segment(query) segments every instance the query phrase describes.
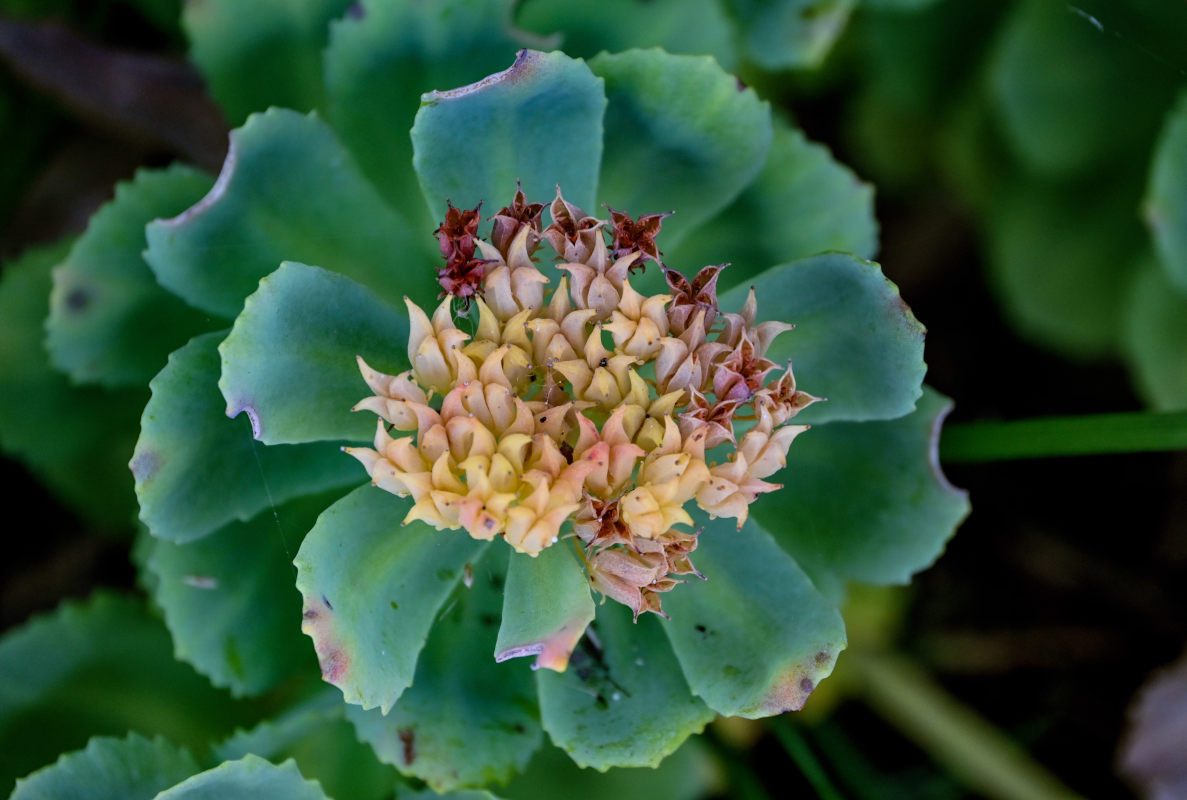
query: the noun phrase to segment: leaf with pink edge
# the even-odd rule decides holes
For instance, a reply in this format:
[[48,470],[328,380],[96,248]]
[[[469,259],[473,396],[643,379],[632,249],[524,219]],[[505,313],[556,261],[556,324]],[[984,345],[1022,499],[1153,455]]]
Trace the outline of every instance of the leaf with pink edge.
[[325,510],[304,540],[295,560],[298,571],[296,584],[304,598],[304,630],[313,640],[324,679],[341,689],[347,702],[388,712],[412,682],[418,657],[438,612],[461,580],[465,565],[476,560],[488,545],[460,532],[437,531],[421,521],[400,525],[412,503],[371,486],[362,486]]
[[704,526],[693,559],[707,581],[693,587],[679,587],[664,596],[664,609],[672,618],[662,623],[692,691],[720,714],[758,719],[801,708],[817,684],[831,673],[839,652],[847,645],[844,626],[837,606],[818,591],[809,577],[759,524],[750,519],[738,530],[734,519],[709,520],[698,510],[693,519]]
[[545,548],[535,559],[523,554],[512,554],[506,581],[501,624],[495,649],[495,660],[501,662],[515,657],[538,656],[534,667],[564,672],[576,644],[596,614],[587,578],[568,543]]
[[347,712],[361,739],[371,744],[381,760],[425,782],[436,792],[505,782],[524,769],[543,738],[537,714],[534,684],[526,662],[496,664],[491,660],[509,548],[501,542],[486,550],[478,560],[469,562],[469,587],[459,588],[439,616],[417,664],[414,681],[387,715],[351,706]]

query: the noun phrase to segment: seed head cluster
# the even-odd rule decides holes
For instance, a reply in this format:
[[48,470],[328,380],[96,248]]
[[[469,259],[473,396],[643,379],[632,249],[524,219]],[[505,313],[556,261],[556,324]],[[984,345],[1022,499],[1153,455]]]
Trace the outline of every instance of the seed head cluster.
[[[404,521],[420,520],[441,529],[463,528],[476,539],[504,538],[516,551],[533,555],[571,535],[594,588],[639,613],[662,613],[661,594],[697,572],[690,560],[698,539],[686,507],[692,501],[713,516],[737,519],[740,528],[755,497],[781,487],[765,480],[784,465],[790,442],[807,427],[786,423],[815,398],[797,390],[790,366],[781,368],[764,356],[774,338],[791,327],[781,322],[757,323],[754,290],[740,310],[728,313],[718,308],[716,285],[723,266],[707,266],[691,279],[662,265],[655,239],[666,215],[654,214],[635,219],[612,209],[612,221],[595,218],[563,199],[559,187],[545,228],[542,203],[528,203],[522,191],[492,219],[489,240],[478,237],[479,210],[450,209],[436,233],[446,265],[437,271],[444,298],[431,315],[410,301],[409,370],[393,377],[358,362],[372,394],[354,407],[380,416],[373,447],[346,449],[365,466],[375,486],[415,501]],[[663,271],[669,293],[643,296],[630,280],[650,262]],[[546,243],[554,255],[552,268],[541,269],[538,255]]]

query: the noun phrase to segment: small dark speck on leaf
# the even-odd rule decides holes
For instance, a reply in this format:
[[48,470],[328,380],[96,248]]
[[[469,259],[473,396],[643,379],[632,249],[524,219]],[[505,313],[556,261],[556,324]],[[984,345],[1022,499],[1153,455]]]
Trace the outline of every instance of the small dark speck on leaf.
[[333,607],[327,597],[323,593],[322,599],[326,606],[330,611],[333,611]]
[[393,611],[394,610],[398,610],[398,603],[395,601],[390,601],[390,605]]
[[810,693],[814,690],[815,686],[814,682],[808,678],[803,678],[800,683],[800,687],[802,691],[806,694]]
[[403,747],[403,760],[405,766],[412,764],[415,759],[415,746],[414,739],[415,737],[414,730],[410,728],[405,728],[398,731],[398,737],[402,743]]
[[74,288],[66,295],[65,304],[68,310],[73,311],[81,311],[87,308],[90,304],[92,298],[89,292],[81,288]]
[[366,15],[366,10],[362,3],[357,1],[351,3],[347,9],[347,16],[351,19],[363,19]]
[[829,654],[826,650],[816,653],[815,660],[818,664],[822,664],[826,662],[829,658]]

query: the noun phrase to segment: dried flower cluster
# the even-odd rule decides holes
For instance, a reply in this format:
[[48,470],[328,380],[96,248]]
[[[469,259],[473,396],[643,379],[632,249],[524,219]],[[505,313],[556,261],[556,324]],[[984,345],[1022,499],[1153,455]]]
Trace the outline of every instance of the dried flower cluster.
[[[451,208],[437,232],[446,266],[438,271],[444,298],[431,317],[409,300],[411,370],[395,376],[378,373],[360,359],[362,373],[374,394],[356,405],[380,415],[373,448],[347,448],[367,468],[375,485],[416,502],[404,521],[421,520],[442,529],[464,528],[477,539],[505,538],[517,551],[533,555],[557,541],[569,520],[593,588],[639,612],[662,613],[660,595],[696,571],[689,558],[698,541],[685,505],[693,501],[710,514],[744,521],[756,496],[780,487],[764,480],[783,466],[790,443],[806,426],[785,424],[814,398],[796,389],[790,366],[769,382],[776,365],[764,356],[773,338],[791,326],[776,321],[757,324],[754,291],[737,314],[719,310],[715,289],[722,266],[706,266],[691,280],[663,266],[655,242],[664,214],[635,219],[612,210],[612,222],[594,218],[563,199],[558,189],[547,228],[542,223],[543,203],[528,203],[521,190],[494,218],[489,242],[478,237],[479,211]],[[663,269],[671,293],[645,297],[632,288],[629,275],[650,260]],[[533,258],[545,241],[556,254],[556,272],[549,278]],[[476,318],[454,315],[455,298],[476,305]]]

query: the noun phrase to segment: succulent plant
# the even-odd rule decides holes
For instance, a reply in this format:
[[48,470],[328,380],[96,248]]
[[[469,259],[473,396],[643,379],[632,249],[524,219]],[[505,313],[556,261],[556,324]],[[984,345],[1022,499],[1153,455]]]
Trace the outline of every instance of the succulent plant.
[[[300,11],[263,5],[228,16],[228,3],[186,7],[195,56],[231,119],[241,121],[217,181],[185,167],[141,172],[95,220],[56,273],[49,329],[53,360],[77,379],[118,387],[153,377],[131,465],[147,541],[146,576],[182,659],[237,695],[255,695],[317,669],[344,693],[348,717],[379,758],[440,791],[507,781],[548,737],[582,767],[655,765],[717,714],[762,717],[800,707],[846,645],[839,607],[847,582],[902,583],[934,560],[969,506],[938,470],[935,445],[949,402],[923,386],[923,329],[878,267],[870,191],[709,58],[638,49],[584,60],[537,50],[516,53],[500,1],[439,4],[308,4]],[[290,47],[269,49],[267,38],[279,14]],[[234,66],[254,52],[265,66],[246,75]],[[481,206],[507,205],[484,226]],[[561,264],[541,266],[544,242]],[[797,391],[794,374],[826,403]],[[611,219],[586,215],[600,200]],[[536,672],[518,655],[539,655]]]

